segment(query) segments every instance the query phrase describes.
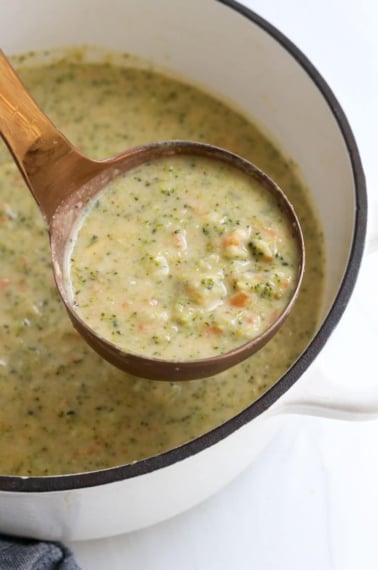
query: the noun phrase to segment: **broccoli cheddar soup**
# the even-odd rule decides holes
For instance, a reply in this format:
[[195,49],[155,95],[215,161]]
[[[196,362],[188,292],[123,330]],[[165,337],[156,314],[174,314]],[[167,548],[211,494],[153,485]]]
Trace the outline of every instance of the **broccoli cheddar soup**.
[[261,334],[273,324],[289,304],[297,284],[301,255],[299,243],[291,221],[276,194],[270,192],[260,180],[219,159],[187,155],[155,159],[133,169],[112,181],[87,206],[72,237],[73,244],[68,271],[73,303],[78,313],[96,332],[125,351],[176,361],[210,357],[230,350]]
[[[104,361],[86,345],[74,330],[57,293],[52,274],[47,230],[39,212],[4,144],[0,152],[0,473],[38,476],[79,472],[104,468],[131,462],[163,452],[188,441],[226,421],[245,408],[280,378],[306,347],[316,329],[322,296],[324,259],[322,235],[307,192],[297,176],[295,168],[250,120],[205,92],[152,70],[128,64],[88,63],[71,54],[57,63],[19,67],[21,77],[41,107],[72,142],[93,158],[102,159],[136,145],[158,140],[189,139],[210,143],[234,151],[255,163],[280,185],[294,205],[304,233],[307,263],[301,291],[293,311],[277,335],[257,354],[228,371],[207,379],[179,383],[150,381],[125,374]],[[177,322],[184,321],[187,332],[191,330],[191,316],[177,305]],[[172,229],[172,239],[178,248],[185,246],[185,235]],[[246,292],[241,284],[234,302],[243,304]],[[156,252],[156,267],[163,272],[167,263]],[[231,238],[222,244],[233,256],[235,244]],[[91,229],[88,238],[96,246],[98,227]],[[133,263],[143,267],[143,250]],[[115,304],[111,319],[118,321],[119,308]],[[245,227],[235,236],[243,243]],[[102,277],[93,274],[93,287]],[[283,263],[278,270],[284,273],[287,267]],[[279,284],[274,276],[267,281]],[[211,228],[219,221],[210,219]],[[209,269],[203,268],[204,280]],[[196,283],[190,291],[196,292]]]

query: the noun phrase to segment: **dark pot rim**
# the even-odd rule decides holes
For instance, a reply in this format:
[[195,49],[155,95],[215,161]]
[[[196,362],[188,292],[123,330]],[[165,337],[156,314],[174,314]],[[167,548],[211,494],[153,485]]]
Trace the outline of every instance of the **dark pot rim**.
[[186,444],[164,453],[135,463],[97,471],[76,474],[38,477],[0,476],[0,491],[17,492],[37,492],[64,491],[103,485],[140,476],[168,466],[201,452],[225,438],[264,412],[299,379],[321,350],[343,314],[355,285],[362,258],[367,224],[367,196],[364,173],[358,149],[346,116],[329,86],[305,55],[285,36],[272,25],[248,8],[233,0],[212,0],[222,4],[237,12],[257,25],[279,43],[300,65],[318,88],[327,103],[337,122],[344,139],[349,155],[353,172],[356,204],[353,241],[347,267],[337,296],[327,317],[309,346],[287,373],[265,393],[247,408],[220,426]]

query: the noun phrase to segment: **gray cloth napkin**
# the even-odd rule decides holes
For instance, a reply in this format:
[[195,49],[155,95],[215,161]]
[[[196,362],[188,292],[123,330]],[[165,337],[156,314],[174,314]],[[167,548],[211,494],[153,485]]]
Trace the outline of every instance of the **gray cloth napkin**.
[[63,544],[56,542],[44,542],[32,539],[6,536],[0,534],[0,570],[80,570],[72,552]]

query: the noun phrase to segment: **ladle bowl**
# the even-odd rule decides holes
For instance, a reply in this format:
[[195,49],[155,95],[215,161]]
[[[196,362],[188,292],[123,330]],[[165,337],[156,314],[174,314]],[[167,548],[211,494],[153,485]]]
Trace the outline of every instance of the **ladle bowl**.
[[[41,110],[28,93],[2,51],[0,49],[0,132],[15,160],[46,221],[49,233],[54,275],[59,292],[74,326],[90,346],[104,358],[117,367],[138,376],[158,380],[175,381],[196,379],[214,375],[233,366],[249,357],[264,346],[279,329],[291,311],[299,291],[303,275],[305,258],[303,234],[295,211],[283,192],[266,174],[250,162],[235,154],[214,146],[196,142],[179,140],[158,142],[134,148],[104,161],[91,160],[70,143]],[[66,265],[67,251],[75,224],[89,201],[115,178],[145,162],[171,155],[201,156],[225,162],[248,175],[256,181],[268,192],[272,193],[291,224],[298,245],[299,261],[295,286],[288,303],[275,321],[261,334],[227,352],[212,357],[186,361],[157,359],[125,352],[98,334],[77,314],[70,298],[67,282]]]

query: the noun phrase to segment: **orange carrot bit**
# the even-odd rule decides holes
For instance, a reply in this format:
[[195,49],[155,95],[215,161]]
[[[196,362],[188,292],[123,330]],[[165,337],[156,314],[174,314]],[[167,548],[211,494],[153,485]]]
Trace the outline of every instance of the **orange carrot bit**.
[[223,238],[222,243],[224,247],[235,246],[240,246],[241,242],[240,237],[234,232],[232,233],[227,235]]
[[8,277],[3,277],[5,278],[0,278],[0,291],[7,289],[10,284],[11,281],[10,280]]
[[244,307],[248,306],[251,302],[251,296],[247,293],[243,291],[240,291],[232,296],[229,301],[229,302],[232,306],[239,307]]
[[207,336],[211,336],[220,334],[222,331],[221,327],[213,324],[214,325],[207,325],[204,330],[204,334]]
[[137,324],[137,328],[138,332],[143,333],[147,333],[151,331],[152,325],[151,327],[151,322],[145,321],[144,321]]

